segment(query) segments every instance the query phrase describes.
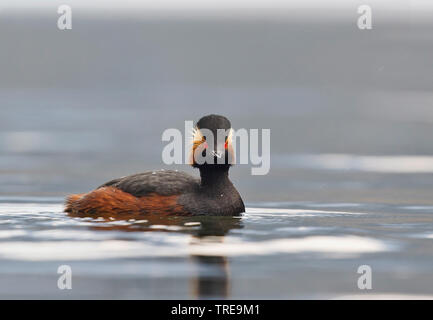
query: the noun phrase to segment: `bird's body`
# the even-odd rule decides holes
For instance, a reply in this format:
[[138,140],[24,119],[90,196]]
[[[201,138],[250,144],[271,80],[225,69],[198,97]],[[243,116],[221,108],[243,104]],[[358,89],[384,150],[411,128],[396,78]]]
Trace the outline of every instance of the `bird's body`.
[[149,213],[172,215],[238,215],[245,211],[243,202],[238,192],[227,177],[212,181],[197,179],[185,173],[171,170],[149,171],[113,180],[86,194],[69,196],[66,205],[66,211],[76,216],[87,216],[91,215],[102,216],[124,215],[129,217],[135,215],[141,215]]
[[[227,163],[221,164],[203,164],[197,165],[193,156],[192,165],[200,169],[200,180],[186,173],[170,170],[150,171],[112,180],[102,185],[89,193],[74,195],[67,197],[65,211],[74,216],[92,216],[99,217],[103,216],[132,217],[150,214],[175,215],[209,215],[236,216],[245,211],[243,202],[239,194],[227,176],[231,165]],[[210,125],[206,125],[212,130],[220,126],[227,130],[227,125],[219,125],[219,117],[230,124],[226,118],[219,116],[212,115]],[[193,152],[201,145],[195,142]],[[218,158],[221,158],[221,151],[218,151]],[[206,140],[201,136],[202,142]],[[215,116],[217,121],[215,126]],[[215,154],[214,149],[211,154]],[[205,153],[206,151],[198,150]]]

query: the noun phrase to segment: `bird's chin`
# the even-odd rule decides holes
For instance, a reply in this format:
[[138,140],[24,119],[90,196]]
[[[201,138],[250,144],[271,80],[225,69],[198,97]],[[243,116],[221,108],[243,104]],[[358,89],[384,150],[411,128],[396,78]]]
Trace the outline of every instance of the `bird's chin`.
[[230,154],[229,152],[224,152],[222,153],[217,153],[219,154],[214,153],[210,154],[209,155],[205,157],[200,159],[201,160],[197,161],[196,157],[191,165],[196,168],[208,166],[212,166],[231,167],[234,162],[230,160],[234,159]]
[[207,162],[202,164],[194,163],[193,162],[192,167],[197,168],[210,168],[208,169],[215,168],[213,169],[220,168],[227,168],[233,165],[229,163],[218,163],[215,159],[215,162],[213,163],[209,163]]

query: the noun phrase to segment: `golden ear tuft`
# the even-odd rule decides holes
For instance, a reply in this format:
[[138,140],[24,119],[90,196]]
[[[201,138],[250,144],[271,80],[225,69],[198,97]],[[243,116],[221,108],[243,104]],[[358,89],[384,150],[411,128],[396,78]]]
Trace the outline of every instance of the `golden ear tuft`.
[[202,141],[203,140],[203,136],[199,128],[195,127],[194,127],[192,131],[192,139],[193,143],[198,141]]
[[197,147],[201,145],[204,140],[202,133],[198,127],[194,127],[192,130],[191,135],[191,149],[190,151],[188,164],[195,166],[194,154],[196,150]]
[[231,158],[230,159],[230,164],[232,165],[236,163],[236,155],[233,146],[233,137],[234,131],[231,127],[227,137],[226,143],[227,149]]
[[229,132],[227,138],[227,144],[231,144],[232,143],[233,133],[233,129],[231,128],[230,127]]

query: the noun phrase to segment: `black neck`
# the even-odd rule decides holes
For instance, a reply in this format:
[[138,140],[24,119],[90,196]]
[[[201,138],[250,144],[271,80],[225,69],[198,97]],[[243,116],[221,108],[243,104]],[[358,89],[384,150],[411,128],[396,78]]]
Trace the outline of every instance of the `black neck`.
[[203,187],[215,189],[217,190],[225,187],[228,185],[232,185],[228,177],[229,166],[209,165],[205,165],[207,166],[200,167],[201,185]]

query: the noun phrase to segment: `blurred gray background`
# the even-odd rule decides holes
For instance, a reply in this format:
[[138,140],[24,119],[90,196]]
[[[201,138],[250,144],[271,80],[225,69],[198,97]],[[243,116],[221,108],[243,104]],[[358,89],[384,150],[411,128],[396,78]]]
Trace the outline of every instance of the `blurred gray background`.
[[[57,2],[40,8],[2,7],[0,11],[0,191],[1,197],[26,196],[64,196],[69,193],[85,192],[112,178],[146,170],[169,168],[162,163],[162,132],[169,127],[183,129],[184,120],[196,120],[209,113],[223,114],[230,118],[235,128],[271,128],[271,172],[264,176],[251,176],[249,165],[239,165],[232,169],[233,180],[246,202],[281,201],[300,201],[433,203],[433,147],[433,23],[432,16],[422,10],[414,12],[410,2],[399,1],[390,12],[386,7],[373,7],[373,30],[364,31],[357,29],[357,0],[344,8],[303,8],[203,11],[137,10],[73,7],[73,30],[60,31],[57,27]],[[371,156],[384,157],[379,168]],[[194,173],[187,165],[171,167]],[[394,170],[385,170],[394,163],[401,164]],[[320,159],[328,159],[324,166]]]

